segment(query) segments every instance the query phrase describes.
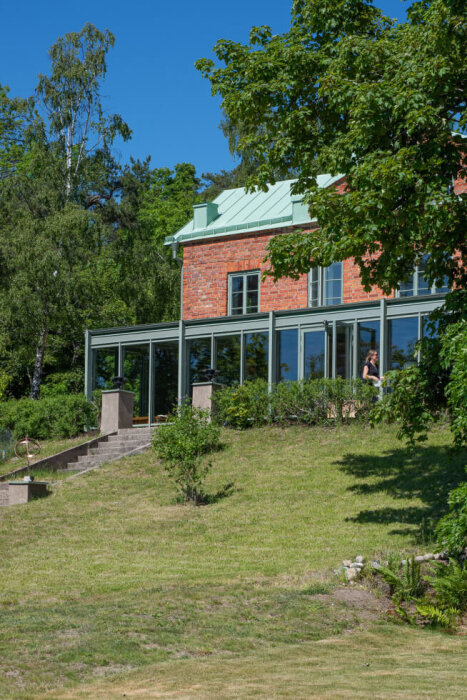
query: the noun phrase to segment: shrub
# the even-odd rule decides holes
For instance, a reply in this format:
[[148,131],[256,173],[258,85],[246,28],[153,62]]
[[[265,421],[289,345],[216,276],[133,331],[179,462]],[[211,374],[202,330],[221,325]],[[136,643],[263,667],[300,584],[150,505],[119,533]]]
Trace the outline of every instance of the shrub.
[[436,528],[435,532],[439,544],[441,548],[446,550],[450,556],[457,557],[463,554],[467,554],[467,482],[463,482],[459,487],[450,492],[448,499],[449,511],[439,522]]
[[269,405],[268,384],[265,380],[259,379],[254,381],[247,381],[243,385],[227,387],[215,392],[213,402],[216,419],[235,428],[242,429],[255,425],[263,425],[269,418]]
[[269,395],[268,386],[264,380],[248,382],[241,386],[224,388],[215,394],[215,403],[218,419],[234,427],[242,429],[252,425],[263,425],[267,421],[274,421],[284,424],[290,423],[313,424],[332,424],[354,418],[367,420],[377,391],[371,386],[358,380],[337,379],[316,379],[304,381],[294,381],[279,383]]
[[11,430],[17,438],[27,435],[37,439],[64,438],[74,437],[89,427],[96,424],[96,408],[82,395],[65,395],[57,397],[35,400],[24,398],[0,403],[0,425]]
[[206,500],[203,485],[206,476],[210,470],[211,464],[204,457],[209,453],[220,448],[220,428],[210,421],[209,412],[194,408],[188,401],[179,406],[168,418],[168,423],[159,427],[156,431],[153,438],[153,446],[164,468],[174,480],[184,500],[198,504]]

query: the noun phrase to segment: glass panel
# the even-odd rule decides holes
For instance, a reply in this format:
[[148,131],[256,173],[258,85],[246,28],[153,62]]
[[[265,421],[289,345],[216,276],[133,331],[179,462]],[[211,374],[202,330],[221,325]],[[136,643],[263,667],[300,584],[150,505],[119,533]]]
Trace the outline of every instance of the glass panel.
[[148,417],[149,377],[149,344],[139,346],[124,347],[123,371],[125,379],[124,389],[134,392],[134,418],[136,423],[148,423]]
[[154,416],[153,421],[159,415],[164,415],[169,414],[177,401],[178,389],[178,342],[167,342],[153,346],[154,356]]
[[350,334],[351,328],[341,323],[337,323],[336,330],[337,339],[336,354],[336,376],[339,376],[343,378],[347,378],[351,375],[349,371],[351,359],[350,348]]
[[332,264],[328,267],[324,269],[324,305],[340,304],[342,301],[342,262]]
[[319,298],[318,294],[319,290],[318,284],[319,274],[319,268],[315,268],[310,271],[310,300],[309,302],[311,307],[315,307],[319,305]]
[[377,350],[379,353],[380,329],[380,325],[379,321],[366,321],[363,323],[358,324],[358,368],[359,376],[362,376],[363,368],[367,355],[370,350]]
[[211,367],[211,338],[204,338],[197,340],[190,340],[187,344],[188,368],[188,386],[190,397],[192,393],[192,383],[199,382],[205,381],[204,372],[207,368]]
[[425,280],[426,265],[427,259],[428,261],[428,256],[423,256],[423,258],[419,265],[417,269],[417,277],[418,287],[417,291],[418,295],[424,295],[431,294],[431,285],[430,287],[426,278]]
[[250,291],[257,291],[258,289],[258,274],[255,273],[255,274],[247,276],[247,290]]
[[114,387],[112,380],[112,378],[118,375],[118,348],[113,348],[111,349],[99,349],[94,351],[94,372],[93,389],[108,390]]
[[389,361],[388,365],[390,369],[399,369],[415,363],[415,347],[418,337],[418,319],[415,317],[409,318],[392,319],[388,321],[389,355]]
[[258,312],[258,291],[248,291],[247,294],[246,313],[254,313]]
[[314,332],[308,332],[304,334],[304,375],[305,379],[314,379],[324,377],[325,357],[325,331],[316,331]]
[[245,353],[245,379],[249,381],[258,378],[268,380],[268,333],[248,333],[244,335]]
[[438,333],[439,321],[431,321],[429,314],[424,316],[422,316],[422,336],[425,337],[434,338],[438,337]]
[[235,276],[233,277],[232,278],[232,292],[243,292],[243,283],[244,279],[243,276]]
[[216,353],[216,368],[218,372],[216,375],[216,381],[227,385],[240,383],[240,354],[241,346],[240,335],[217,337],[215,341]]
[[441,285],[435,289],[436,293],[446,293],[449,291],[448,278],[447,276],[443,276],[443,281]]
[[407,281],[400,283],[400,287],[399,294],[400,297],[408,297],[414,295],[414,275],[411,275]]
[[243,313],[243,293],[239,292],[232,293],[231,313],[235,315]]
[[298,379],[298,329],[278,331],[278,362],[279,364],[278,381],[284,381],[288,380],[293,381]]

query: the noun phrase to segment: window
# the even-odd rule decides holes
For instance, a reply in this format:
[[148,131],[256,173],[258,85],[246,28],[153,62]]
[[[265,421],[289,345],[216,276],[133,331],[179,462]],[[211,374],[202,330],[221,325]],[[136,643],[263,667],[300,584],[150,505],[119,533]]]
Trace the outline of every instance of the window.
[[342,262],[336,262],[325,268],[318,267],[311,270],[309,274],[309,305],[313,307],[334,305],[342,303],[342,285],[343,267]]
[[247,272],[243,273],[230,275],[228,279],[228,315],[234,315],[257,313],[259,310],[259,272]]
[[443,279],[443,283],[441,287],[429,286],[426,276],[426,265],[429,255],[424,255],[419,264],[415,266],[413,274],[405,281],[400,283],[396,296],[401,297],[407,297],[433,294],[437,293],[448,292],[448,287],[447,280]]

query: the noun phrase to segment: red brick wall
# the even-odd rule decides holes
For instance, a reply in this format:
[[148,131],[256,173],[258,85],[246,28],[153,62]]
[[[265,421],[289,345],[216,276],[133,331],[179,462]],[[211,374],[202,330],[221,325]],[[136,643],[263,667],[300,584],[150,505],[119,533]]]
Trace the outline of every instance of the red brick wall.
[[[289,232],[293,228],[283,228],[258,233],[246,234],[184,244],[183,289],[183,316],[184,320],[223,316],[227,315],[228,273],[252,270],[264,271],[266,267],[262,261],[266,253],[266,245],[271,238],[281,233]],[[299,309],[307,307],[307,275],[302,275],[298,281],[284,278],[275,283],[269,278],[260,283],[260,311]],[[363,290],[359,281],[358,268],[351,259],[344,262],[343,281],[343,302],[367,301],[382,298],[382,292],[376,288],[368,294]]]

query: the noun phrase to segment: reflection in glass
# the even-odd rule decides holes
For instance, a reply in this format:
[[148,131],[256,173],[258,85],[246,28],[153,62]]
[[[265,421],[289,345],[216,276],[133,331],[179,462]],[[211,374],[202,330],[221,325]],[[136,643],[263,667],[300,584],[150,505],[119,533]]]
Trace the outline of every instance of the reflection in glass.
[[298,329],[278,331],[278,359],[279,373],[278,381],[295,381],[298,377]]
[[192,390],[192,383],[199,382],[205,381],[204,372],[207,368],[211,367],[211,338],[204,338],[197,340],[190,340],[187,344],[188,366],[188,381],[189,393],[191,396]]
[[439,319],[432,320],[429,315],[423,315],[422,318],[422,337],[434,338],[438,337],[439,333],[438,331],[439,325]]
[[370,350],[375,350],[379,351],[380,331],[380,321],[366,321],[358,324],[358,368],[359,376],[362,376],[363,368],[367,355]]
[[324,269],[324,305],[333,305],[342,303],[342,262],[336,262],[325,268]]
[[177,401],[178,389],[178,343],[172,341],[158,344],[153,346],[154,362],[154,407],[153,405],[154,416],[163,415],[170,413]]
[[418,337],[418,318],[414,317],[406,318],[392,319],[388,321],[388,335],[389,361],[388,365],[390,369],[400,369],[415,363],[415,347]]
[[141,346],[129,346],[123,348],[123,373],[126,380],[124,385],[124,389],[134,392],[134,417],[142,420],[136,422],[147,422],[148,417],[149,377],[149,343]]
[[268,333],[248,333],[244,335],[245,351],[245,380],[252,380],[258,378],[268,380]]
[[215,339],[216,355],[216,366],[217,372],[216,377],[216,381],[228,385],[240,383],[240,352],[241,346],[240,335],[218,337]]
[[351,328],[343,323],[337,323],[336,330],[336,376],[344,378],[348,378],[350,375],[350,363],[351,359],[350,348],[350,338]]
[[325,331],[315,331],[313,332],[308,332],[304,334],[304,375],[305,379],[315,379],[324,377],[325,359]]
[[108,390],[113,389],[114,385],[113,386],[112,378],[118,375],[118,351],[117,347],[112,349],[98,349],[94,351],[94,378],[93,389]]

